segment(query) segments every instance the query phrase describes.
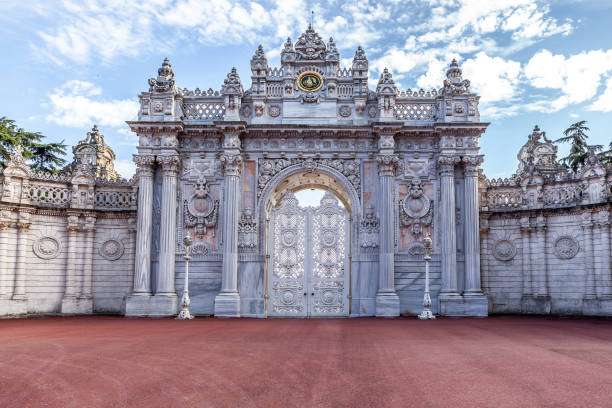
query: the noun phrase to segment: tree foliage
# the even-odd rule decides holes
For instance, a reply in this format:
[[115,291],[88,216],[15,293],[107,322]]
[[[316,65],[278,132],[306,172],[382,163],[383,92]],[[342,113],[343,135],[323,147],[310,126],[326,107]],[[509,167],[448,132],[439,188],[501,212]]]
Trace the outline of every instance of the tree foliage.
[[564,136],[554,141],[556,143],[571,143],[569,155],[560,159],[560,162],[575,172],[583,165],[589,153],[588,151],[590,147],[596,151],[601,151],[603,147],[602,145],[588,145],[587,141],[588,137],[587,133],[590,129],[586,126],[587,122],[583,120],[572,124],[563,132]]
[[13,150],[17,145],[21,145],[24,149],[24,156],[29,159],[31,167],[36,170],[56,172],[67,162],[64,158],[66,152],[66,146],[63,141],[58,143],[42,143],[44,136],[39,132],[29,132],[17,126],[14,120],[7,119],[6,117],[0,117],[0,166],[3,167]]

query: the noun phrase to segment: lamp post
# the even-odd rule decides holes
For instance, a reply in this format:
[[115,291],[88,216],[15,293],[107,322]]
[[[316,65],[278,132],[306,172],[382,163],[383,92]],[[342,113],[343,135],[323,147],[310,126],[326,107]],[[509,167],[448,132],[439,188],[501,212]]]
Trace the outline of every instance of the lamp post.
[[190,312],[189,308],[190,304],[190,300],[188,292],[189,266],[191,244],[193,243],[191,238],[189,234],[184,237],[183,242],[185,249],[185,270],[184,287],[183,294],[181,300],[181,305],[182,309],[177,316],[176,319],[181,320],[187,320],[195,318]]
[[432,241],[430,237],[425,235],[423,242],[425,249],[425,254],[424,258],[425,262],[425,289],[424,293],[423,304],[424,308],[421,314],[417,315],[419,319],[435,319],[435,317],[431,311],[431,300],[429,290],[429,261],[431,260],[430,253],[432,245]]

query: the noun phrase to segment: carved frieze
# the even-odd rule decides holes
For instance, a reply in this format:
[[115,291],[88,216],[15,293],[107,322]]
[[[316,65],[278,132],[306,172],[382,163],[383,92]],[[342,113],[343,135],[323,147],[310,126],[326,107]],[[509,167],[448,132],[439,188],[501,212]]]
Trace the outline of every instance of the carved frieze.
[[258,190],[258,198],[263,190],[272,177],[282,170],[290,166],[300,164],[304,167],[306,171],[314,171],[320,165],[328,166],[336,170],[345,176],[359,194],[361,189],[361,180],[360,159],[343,159],[294,158],[290,159],[259,159]]

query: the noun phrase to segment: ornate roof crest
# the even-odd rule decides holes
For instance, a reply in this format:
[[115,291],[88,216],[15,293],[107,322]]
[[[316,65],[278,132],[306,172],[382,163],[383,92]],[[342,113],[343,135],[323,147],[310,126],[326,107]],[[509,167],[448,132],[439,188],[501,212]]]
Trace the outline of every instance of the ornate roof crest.
[[231,71],[227,76],[221,88],[221,93],[225,95],[231,94],[232,95],[243,95],[244,91],[239,75],[238,75],[235,67],[233,67]]
[[151,77],[148,82],[150,86],[149,92],[167,92],[174,88],[174,73],[170,64],[168,58],[165,58],[161,66],[158,70],[158,74],[157,79]]
[[327,51],[326,60],[331,61],[335,61],[339,60],[339,52],[334,41],[332,37],[331,36],[327,45]]
[[266,56],[265,55],[262,45],[259,45],[254,55],[251,60],[251,70],[254,71],[267,70],[268,65]]
[[367,70],[368,68],[368,60],[364,51],[362,47],[358,46],[353,59],[352,68],[354,70]]
[[284,62],[290,62],[295,60],[295,53],[291,39],[291,38],[288,37],[283,46],[283,50],[281,52],[281,61]]
[[380,77],[376,90],[376,93],[380,95],[396,95],[398,91],[391,74],[386,67]]
[[517,156],[519,161],[518,173],[531,175],[551,173],[556,173],[560,171],[565,171],[563,167],[558,164],[556,155],[557,153],[557,147],[546,136],[545,132],[541,131],[539,127],[535,125],[534,129],[528,137],[528,141],[520,150]]
[[447,79],[444,80],[444,86],[443,90],[445,94],[458,94],[469,93],[470,81],[462,79],[462,71],[459,67],[457,62],[454,58],[451,63],[449,68],[446,73]]
[[300,35],[295,45],[295,50],[298,54],[298,58],[308,60],[323,59],[323,55],[326,49],[326,46],[319,34],[314,31],[311,25],[309,25],[307,30]]
[[99,131],[97,125],[93,125],[92,129],[83,140],[79,141],[77,145],[73,147],[74,161],[64,169],[75,173],[79,167],[84,167],[92,168],[96,178],[111,181],[121,179],[120,175],[115,171],[114,166],[115,155],[112,149],[104,142],[104,137]]

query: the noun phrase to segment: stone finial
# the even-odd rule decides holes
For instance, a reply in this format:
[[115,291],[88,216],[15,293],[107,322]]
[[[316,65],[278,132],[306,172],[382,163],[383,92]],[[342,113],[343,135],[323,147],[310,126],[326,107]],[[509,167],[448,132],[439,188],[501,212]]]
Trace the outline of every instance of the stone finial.
[[174,88],[174,73],[170,64],[168,58],[165,58],[161,66],[158,70],[158,74],[157,78],[150,78],[148,82],[150,86],[149,92],[168,92]]
[[557,147],[551,140],[547,139],[545,132],[540,130],[539,125],[535,125],[533,131],[528,136],[528,140],[522,147],[517,155],[519,162],[518,176],[553,174],[566,171],[563,167],[558,164],[557,159]]
[[221,88],[221,93],[224,95],[236,95],[243,96],[244,92],[243,86],[242,86],[240,78],[234,66],[231,71],[227,76]]
[[298,56],[298,59],[311,60],[321,59],[326,50],[326,45],[317,32],[316,33],[310,24],[307,30],[301,34],[295,44],[295,50]]
[[253,56],[251,60],[251,69],[254,73],[258,71],[266,71],[268,67],[268,63],[262,45],[259,45]]
[[368,60],[364,51],[362,47],[358,46],[353,59],[352,66],[353,71],[358,70],[366,70],[367,72],[368,66]]
[[447,79],[444,80],[443,94],[458,94],[469,93],[470,81],[462,79],[462,71],[459,66],[459,65],[455,59],[453,59],[446,74]]
[[391,74],[385,67],[380,78],[375,92],[379,95],[394,96],[396,95],[398,91]]
[[92,170],[96,178],[109,181],[114,181],[121,178],[114,168],[115,155],[112,149],[104,142],[104,137],[99,131],[97,125],[93,125],[92,129],[83,140],[79,141],[77,145],[73,147],[74,161],[63,169],[73,173],[78,169],[87,167]]
[[338,61],[339,59],[339,52],[335,43],[332,37],[331,36],[327,45],[327,51],[325,59],[328,61]]
[[9,160],[6,165],[8,168],[9,166],[16,167],[27,166],[26,159],[24,155],[24,149],[22,145],[18,145],[13,148],[12,152],[9,157]]

